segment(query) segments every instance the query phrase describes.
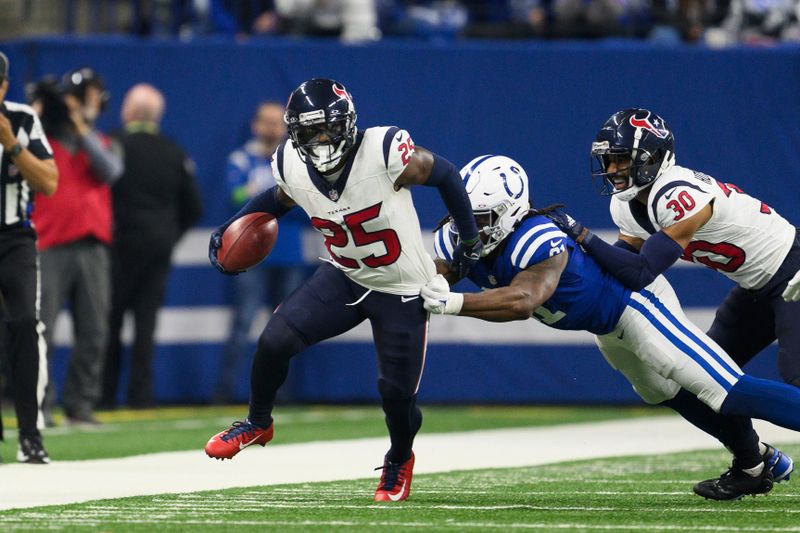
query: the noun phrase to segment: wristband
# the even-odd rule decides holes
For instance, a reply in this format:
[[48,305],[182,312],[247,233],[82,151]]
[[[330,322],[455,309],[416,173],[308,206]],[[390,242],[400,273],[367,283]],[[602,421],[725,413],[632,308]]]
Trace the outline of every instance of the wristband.
[[447,302],[445,306],[444,314],[451,315],[458,315],[460,312],[463,306],[464,297],[463,293],[451,292],[448,297]]
[[23,148],[20,142],[17,142],[14,146],[9,149],[8,150],[8,155],[13,158],[18,156],[22,153]]

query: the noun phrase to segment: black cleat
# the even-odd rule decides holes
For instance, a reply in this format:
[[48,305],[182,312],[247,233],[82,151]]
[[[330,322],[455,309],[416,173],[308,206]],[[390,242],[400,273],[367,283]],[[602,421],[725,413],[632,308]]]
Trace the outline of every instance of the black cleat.
[[720,500],[738,500],[747,495],[766,494],[773,488],[773,477],[772,470],[765,465],[761,474],[757,476],[752,476],[746,473],[736,465],[735,459],[733,465],[718,478],[706,480],[698,483],[693,487],[693,491],[698,495],[707,499]]
[[34,464],[49,464],[50,460],[49,456],[42,443],[41,437],[37,436],[33,437],[20,437],[19,448],[17,455],[17,461],[21,463]]

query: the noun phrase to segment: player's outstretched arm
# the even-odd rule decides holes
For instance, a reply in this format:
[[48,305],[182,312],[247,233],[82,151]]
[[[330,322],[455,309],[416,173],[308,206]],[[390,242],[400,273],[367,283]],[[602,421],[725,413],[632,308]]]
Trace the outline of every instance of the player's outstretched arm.
[[678,260],[696,232],[701,227],[709,220],[712,213],[712,207],[710,203],[693,216],[660,231],[648,238],[642,245],[639,253],[621,246],[610,245],[590,232],[586,231],[580,243],[595,259],[603,268],[610,272],[627,287],[633,290],[640,290],[649,284]]
[[516,275],[509,286],[470,294],[451,293],[443,277],[439,274],[421,290],[425,308],[435,314],[454,314],[472,317],[495,322],[503,322],[529,319],[535,310],[551,297],[557,287],[562,273],[567,264],[567,253],[561,253],[525,269]]
[[436,187],[455,224],[461,239],[453,255],[451,266],[458,276],[465,277],[474,263],[480,258],[480,253],[483,245],[480,239],[469,199],[458,171],[450,161],[416,145],[407,165],[395,182],[395,188],[410,185],[423,185]]

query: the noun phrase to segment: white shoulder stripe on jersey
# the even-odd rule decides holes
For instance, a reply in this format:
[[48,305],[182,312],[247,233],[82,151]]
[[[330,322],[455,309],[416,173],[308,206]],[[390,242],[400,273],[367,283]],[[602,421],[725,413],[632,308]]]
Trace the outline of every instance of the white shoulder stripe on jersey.
[[526,231],[523,235],[517,242],[513,251],[512,250],[511,259],[512,263],[516,263],[516,260],[519,255],[536,233],[545,230],[555,230],[557,229],[555,225],[551,223],[544,223],[535,226]]
[[547,241],[549,240],[566,238],[566,235],[561,231],[554,228],[554,229],[543,234],[536,238],[533,242],[527,249],[521,260],[517,263],[513,263],[520,268],[527,268],[531,259],[539,247]]

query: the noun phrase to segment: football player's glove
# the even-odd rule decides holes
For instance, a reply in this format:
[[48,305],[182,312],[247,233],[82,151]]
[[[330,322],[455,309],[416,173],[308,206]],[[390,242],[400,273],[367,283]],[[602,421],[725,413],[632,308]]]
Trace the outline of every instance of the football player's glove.
[[220,227],[211,234],[209,244],[209,261],[218,271],[226,275],[236,275],[240,272],[233,272],[225,270],[219,263],[217,257],[217,253],[222,244],[222,234],[226,228]]
[[576,243],[580,243],[583,239],[581,238],[585,229],[588,235],[588,229],[583,226],[583,224],[573,218],[568,214],[555,208],[554,210],[548,212],[544,215],[548,218],[566,234],[573,239]]
[[800,301],[800,270],[794,276],[788,283],[786,288],[782,294],[783,299],[787,302],[795,302]]
[[434,314],[442,314],[457,315],[461,310],[464,298],[463,294],[450,292],[449,284],[441,274],[438,274],[422,287],[420,294],[424,302],[423,306],[428,311]]
[[453,259],[450,264],[451,270],[460,278],[466,277],[475,263],[480,259],[483,247],[483,243],[478,236],[472,242],[468,243],[464,241],[459,242],[453,253]]

